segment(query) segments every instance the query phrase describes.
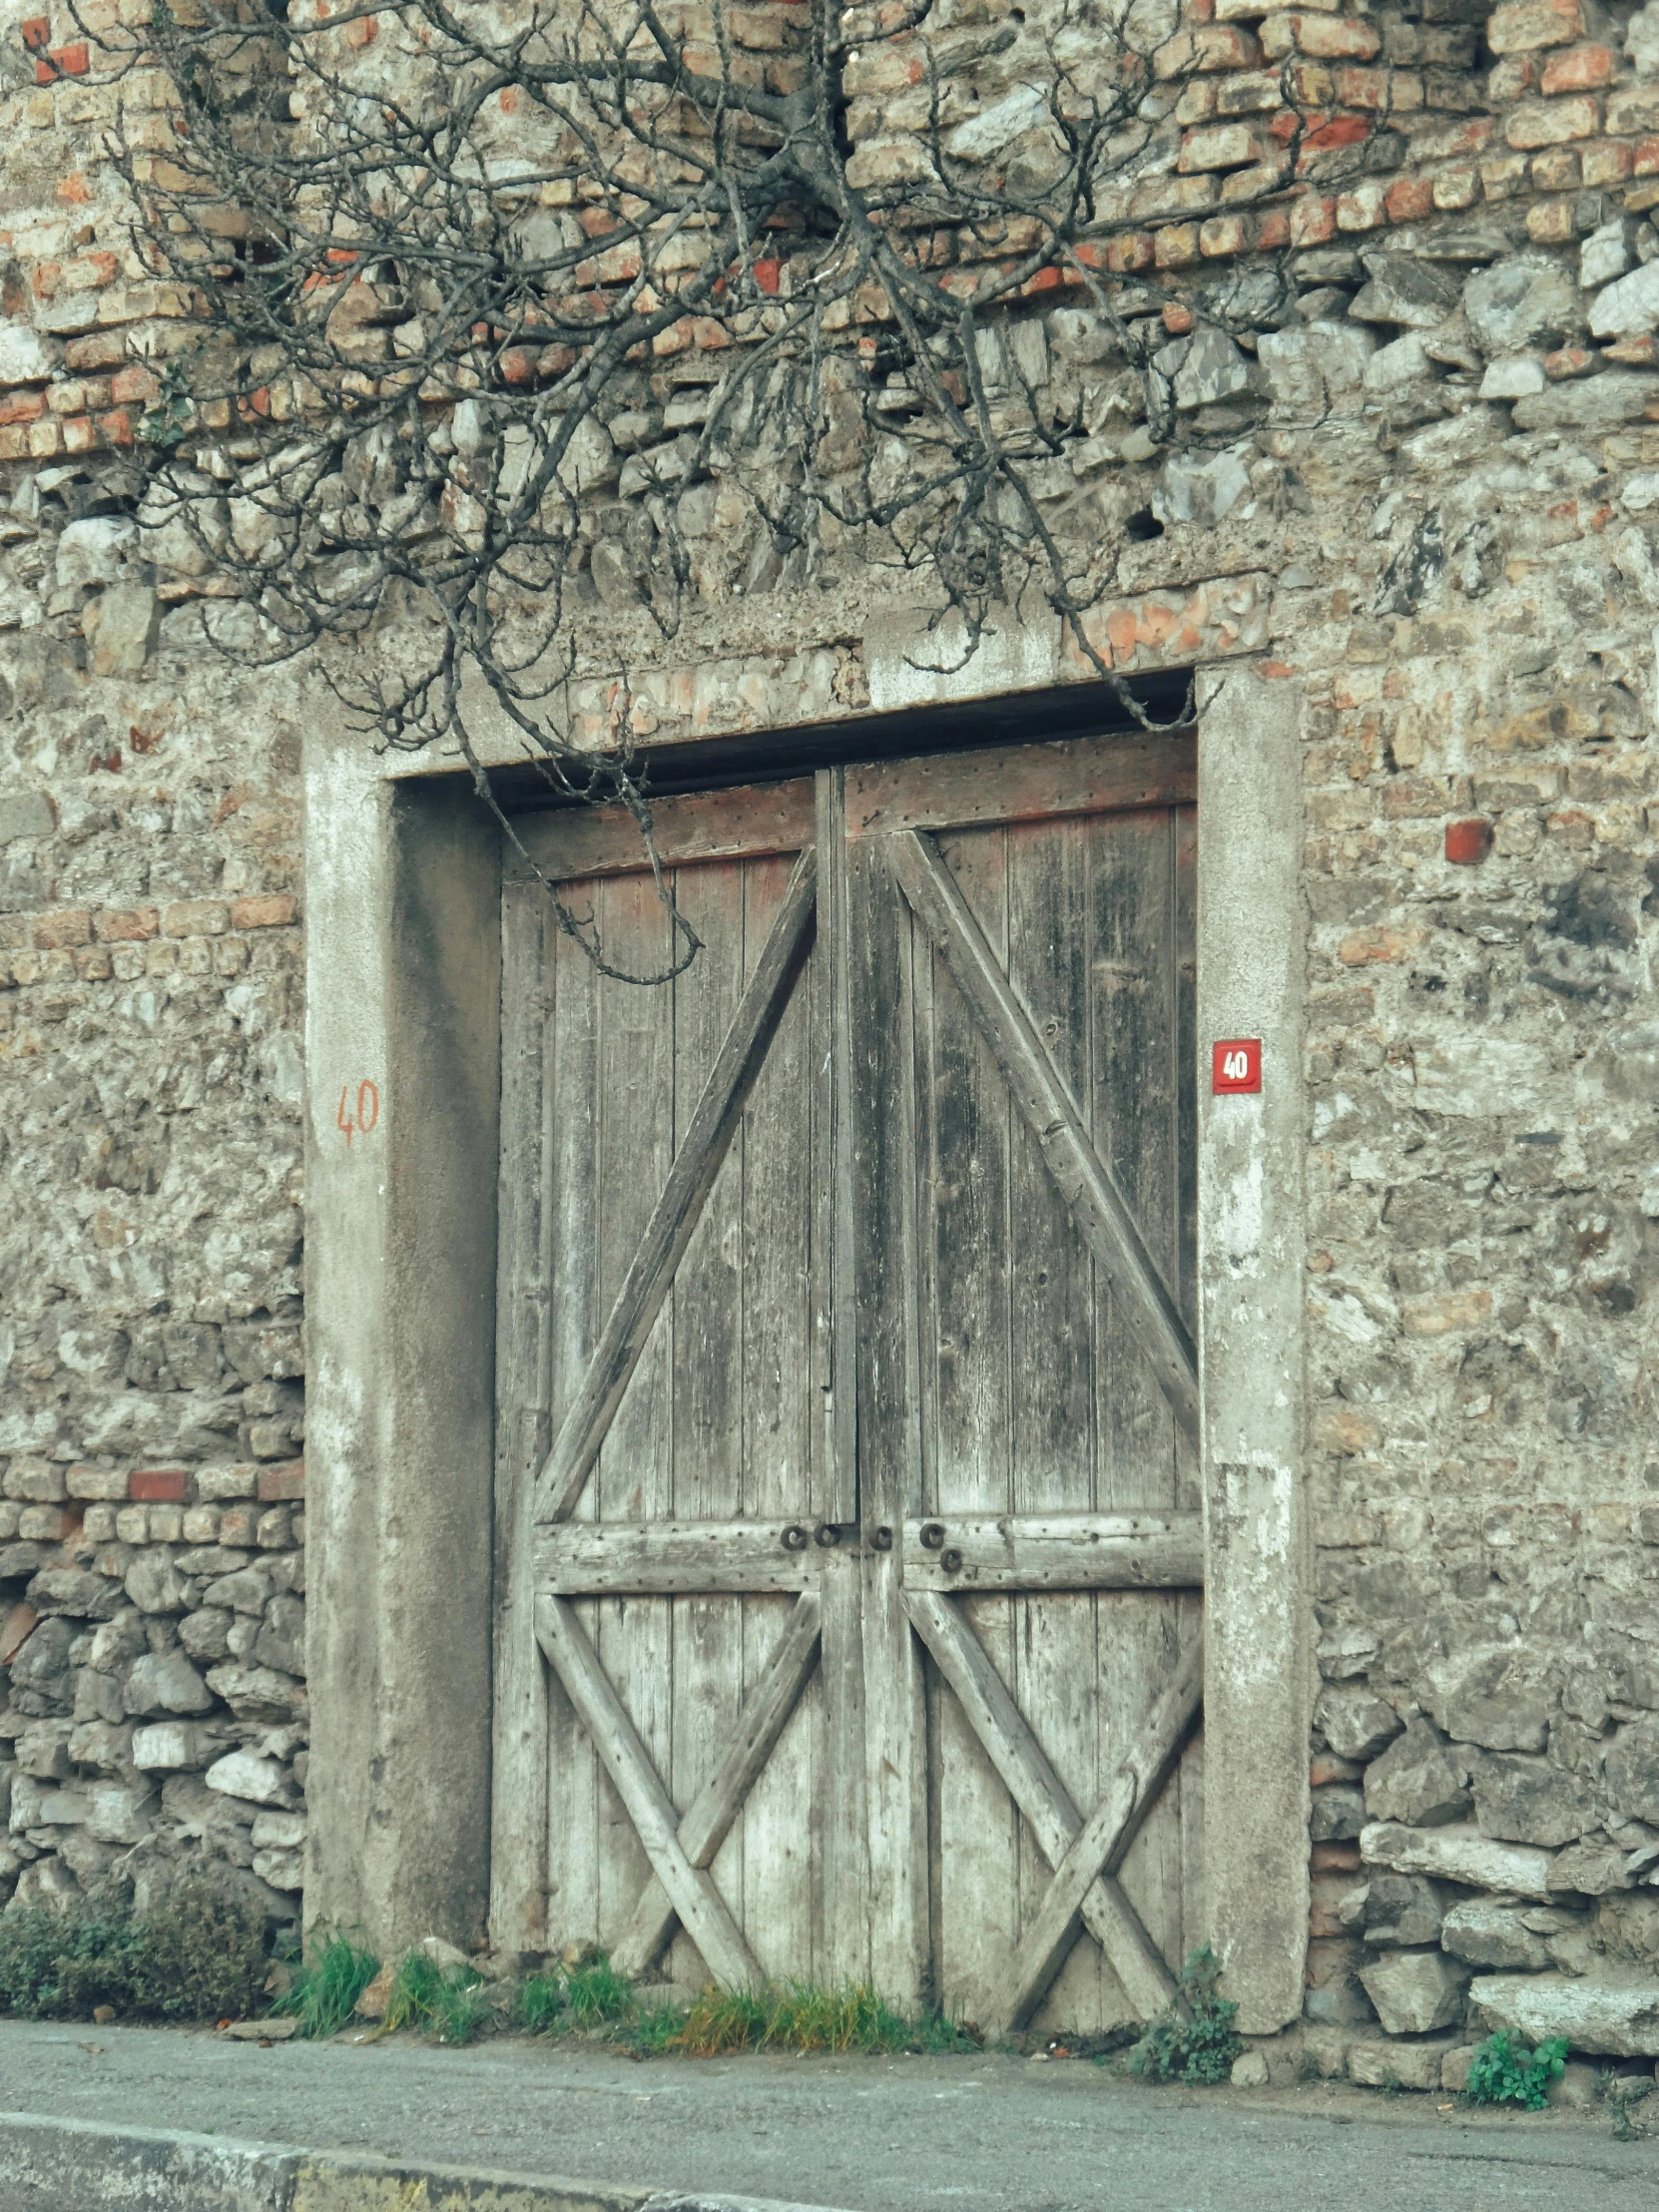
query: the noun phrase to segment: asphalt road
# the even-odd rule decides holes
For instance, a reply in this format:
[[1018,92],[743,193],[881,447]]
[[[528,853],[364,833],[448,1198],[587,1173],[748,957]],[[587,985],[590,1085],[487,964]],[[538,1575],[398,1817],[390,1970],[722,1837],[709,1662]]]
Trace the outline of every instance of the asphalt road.
[[1647,2212],[1659,2205],[1659,2141],[1615,2142],[1605,2114],[1480,2115],[1437,2110],[1438,2100],[1317,2084],[1277,2093],[1159,2089],[1113,2079],[1091,2063],[1000,2058],[762,2058],[640,2061],[506,2038],[453,2052],[408,2039],[261,2047],[185,2031],[34,2024],[0,2020],[0,2108],[120,2123],[683,2189],[720,2191],[871,2212],[1299,2212],[1361,2204],[1369,2212]]

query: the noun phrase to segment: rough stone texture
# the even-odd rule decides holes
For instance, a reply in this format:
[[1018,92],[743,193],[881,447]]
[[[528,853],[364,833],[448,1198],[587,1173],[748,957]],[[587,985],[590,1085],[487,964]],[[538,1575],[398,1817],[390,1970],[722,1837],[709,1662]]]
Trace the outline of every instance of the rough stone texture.
[[1422,1874],[1506,1895],[1544,1899],[1549,1895],[1548,1878],[1552,1862],[1549,1853],[1490,1842],[1471,1828],[1462,1825],[1415,1831],[1396,1825],[1377,1824],[1364,1830],[1359,1841],[1364,1862],[1398,1873]]
[[[1307,1364],[1276,1462],[1277,1573],[1308,1553],[1320,1677],[1307,2009],[1333,2031],[1371,2023],[1357,1976],[1382,1941],[1431,1940],[1432,1887],[1389,1905],[1384,1882],[1457,1885],[1458,1929],[1518,1918],[1504,1900],[1566,1910],[1561,1926],[1518,1916],[1528,1957],[1659,1970],[1659,1479],[1652,1426],[1654,1254],[1659,1235],[1659,855],[1653,765],[1659,33],[1650,8],[1586,94],[1564,10],[1503,9],[1498,20],[1431,21],[1388,4],[1338,34],[1380,39],[1384,70],[1328,68],[1292,18],[1268,85],[1250,32],[1174,10],[1144,173],[1101,201],[1106,251],[1170,295],[1142,308],[1131,361],[1119,324],[1070,293],[1016,310],[1044,333],[1055,421],[1045,517],[1119,549],[1111,596],[1090,619],[1130,672],[1213,663],[1295,733],[1301,1023],[1285,1034],[1307,1090],[1293,1164],[1309,1219],[1288,1269]],[[290,1874],[300,1817],[303,1515],[287,1491],[261,1493],[302,1440],[298,679],[236,679],[199,648],[193,620],[212,579],[179,531],[136,533],[140,409],[113,388],[179,319],[127,268],[118,202],[96,179],[105,94],[81,81],[0,82],[12,280],[0,331],[0,1884],[51,1901],[75,1895],[84,1873],[207,1849]],[[578,729],[602,728],[624,666],[644,729],[664,742],[830,722],[922,702],[913,641],[926,611],[889,601],[890,584],[835,569],[804,593],[699,484],[681,517],[700,598],[672,643],[643,637],[637,582],[619,554],[656,422],[703,382],[694,347],[662,369],[641,424],[596,433],[578,471],[595,503],[576,686]],[[1009,621],[958,680],[957,697],[1058,682],[1081,671],[1038,625]],[[1258,200],[1282,66],[1324,78],[1331,139]],[[952,129],[964,160],[994,151],[1030,104],[1020,86],[988,82]],[[226,1795],[203,1778],[229,1757],[276,1765],[288,1779],[272,1802]],[[850,119],[861,159],[902,149],[909,124],[862,99]],[[1173,449],[1148,415],[1149,372],[1198,439]],[[1307,1774],[1273,1788],[1300,1820]],[[1374,1877],[1350,1928],[1338,1903]]]
[[1315,1725],[1332,1751],[1341,1757],[1363,1762],[1376,1758],[1400,1731],[1400,1718],[1390,1705],[1365,1691],[1327,1687],[1322,1693],[1315,1710]]
[[1548,2037],[1564,2036],[1574,2050],[1618,2056],[1651,2056],[1659,2052],[1659,1982],[1651,1979],[1627,1983],[1555,1974],[1478,1977],[1469,1985],[1469,1998],[1492,2029],[1506,2029],[1535,2043]]
[[1446,2027],[1461,2019],[1463,1991],[1467,1981],[1466,1969],[1438,1950],[1400,1950],[1385,1954],[1359,1968],[1359,1978],[1375,2006],[1382,2025],[1391,2035],[1421,2034]]
[[1443,2065],[1452,2047],[1445,2040],[1399,2041],[1370,2039],[1354,2042],[1347,2055],[1347,2078],[1364,2086],[1434,2091],[1442,2085]]
[[1419,1717],[1366,1770],[1365,1803],[1374,1821],[1399,1822],[1409,1826],[1431,1826],[1458,1820],[1469,1811],[1466,1764],[1451,1754],[1429,1723]]
[[1552,1963],[1544,1938],[1526,1928],[1523,1912],[1482,1898],[1459,1905],[1446,1914],[1439,1934],[1443,1949],[1471,1965],[1512,1969],[1544,1970]]

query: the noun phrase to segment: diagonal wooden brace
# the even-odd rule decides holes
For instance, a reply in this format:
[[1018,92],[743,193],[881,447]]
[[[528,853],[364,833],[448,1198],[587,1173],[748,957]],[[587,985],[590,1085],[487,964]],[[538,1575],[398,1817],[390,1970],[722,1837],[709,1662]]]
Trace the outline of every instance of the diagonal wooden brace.
[[[702,1871],[711,1865],[792,1714],[816,1662],[820,1639],[821,1605],[816,1591],[805,1591],[796,1601],[780,1642],[743,1711],[726,1756],[693,1801],[679,1827],[677,1839],[690,1867]],[[615,1970],[631,1978],[643,1972],[671,1937],[679,1915],[660,1877],[655,1874],[645,1888],[612,1954]]]
[[760,1987],[766,1979],[710,1874],[692,1865],[679,1839],[679,1817],[569,1601],[545,1594],[538,1597],[535,1608],[537,1637],[572,1703],[628,1813],[665,1894],[715,1979],[733,1988]]
[[1034,1919],[1006,1966],[991,2003],[994,2017],[1012,2023],[1028,2019],[1074,1943],[1083,1905],[1098,1881],[1114,1876],[1178,1757],[1202,1704],[1203,1672],[1202,1632],[1197,1632],[1183,1646],[1175,1674],[1160,1693],[1113,1774],[1097,1807],[1072,1839]]
[[798,974],[799,957],[816,911],[816,853],[803,852],[710,1072],[683,1141],[578,1389],[563,1419],[536,1484],[535,1517],[537,1523],[567,1519],[580,1496],[704,1207]]
[[930,835],[906,830],[885,839],[890,868],[907,902],[942,957],[989,1046],[1083,1239],[1117,1296],[1181,1428],[1196,1441],[1198,1433],[1197,1362],[1193,1341],[1115,1177],[1096,1149],[1082,1115]]
[[[905,1603],[911,1622],[954,1692],[971,1727],[1026,1820],[1049,1866],[1058,1868],[1086,1824],[974,1633],[950,1599],[933,1592],[907,1590]],[[1176,1982],[1115,1878],[1102,1874],[1086,1890],[1079,1909],[1082,1921],[1101,1945],[1129,1998],[1146,2019],[1173,2002]],[[1024,2023],[995,2007],[986,2027],[998,2032]]]

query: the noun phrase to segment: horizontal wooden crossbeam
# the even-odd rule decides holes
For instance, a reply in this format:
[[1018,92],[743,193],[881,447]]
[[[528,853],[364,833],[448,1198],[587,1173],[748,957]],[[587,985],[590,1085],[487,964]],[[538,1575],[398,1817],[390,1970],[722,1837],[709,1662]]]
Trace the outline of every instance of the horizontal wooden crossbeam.
[[656,1595],[803,1591],[817,1581],[820,1550],[814,1524],[771,1519],[727,1522],[565,1522],[538,1529],[535,1548],[538,1587],[561,1595]]
[[1201,1514],[1192,1512],[972,1516],[944,1514],[903,1523],[903,1579],[906,1588],[933,1591],[1164,1589],[1201,1587],[1204,1578]]
[[[986,1516],[944,1514],[905,1520],[901,1532],[901,1572],[905,1588],[935,1591],[1036,1591],[1198,1588],[1203,1582],[1202,1531],[1197,1512]],[[856,1532],[783,1518],[736,1521],[562,1522],[538,1529],[535,1546],[537,1587],[549,1594],[569,1596],[789,1593],[816,1587],[826,1549],[856,1541]]]

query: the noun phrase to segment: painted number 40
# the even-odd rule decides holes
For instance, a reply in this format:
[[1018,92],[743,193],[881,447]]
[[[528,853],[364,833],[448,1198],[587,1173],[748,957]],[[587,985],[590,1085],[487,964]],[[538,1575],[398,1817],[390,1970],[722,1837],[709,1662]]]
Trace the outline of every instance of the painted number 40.
[[354,1108],[349,1084],[342,1085],[336,1117],[337,1126],[344,1133],[348,1148],[355,1134],[369,1135],[377,1124],[379,1113],[379,1094],[374,1081],[364,1078],[356,1088]]
[[1262,1089],[1262,1048],[1260,1039],[1235,1039],[1216,1042],[1213,1047],[1213,1093],[1218,1095],[1232,1093],[1257,1093]]

